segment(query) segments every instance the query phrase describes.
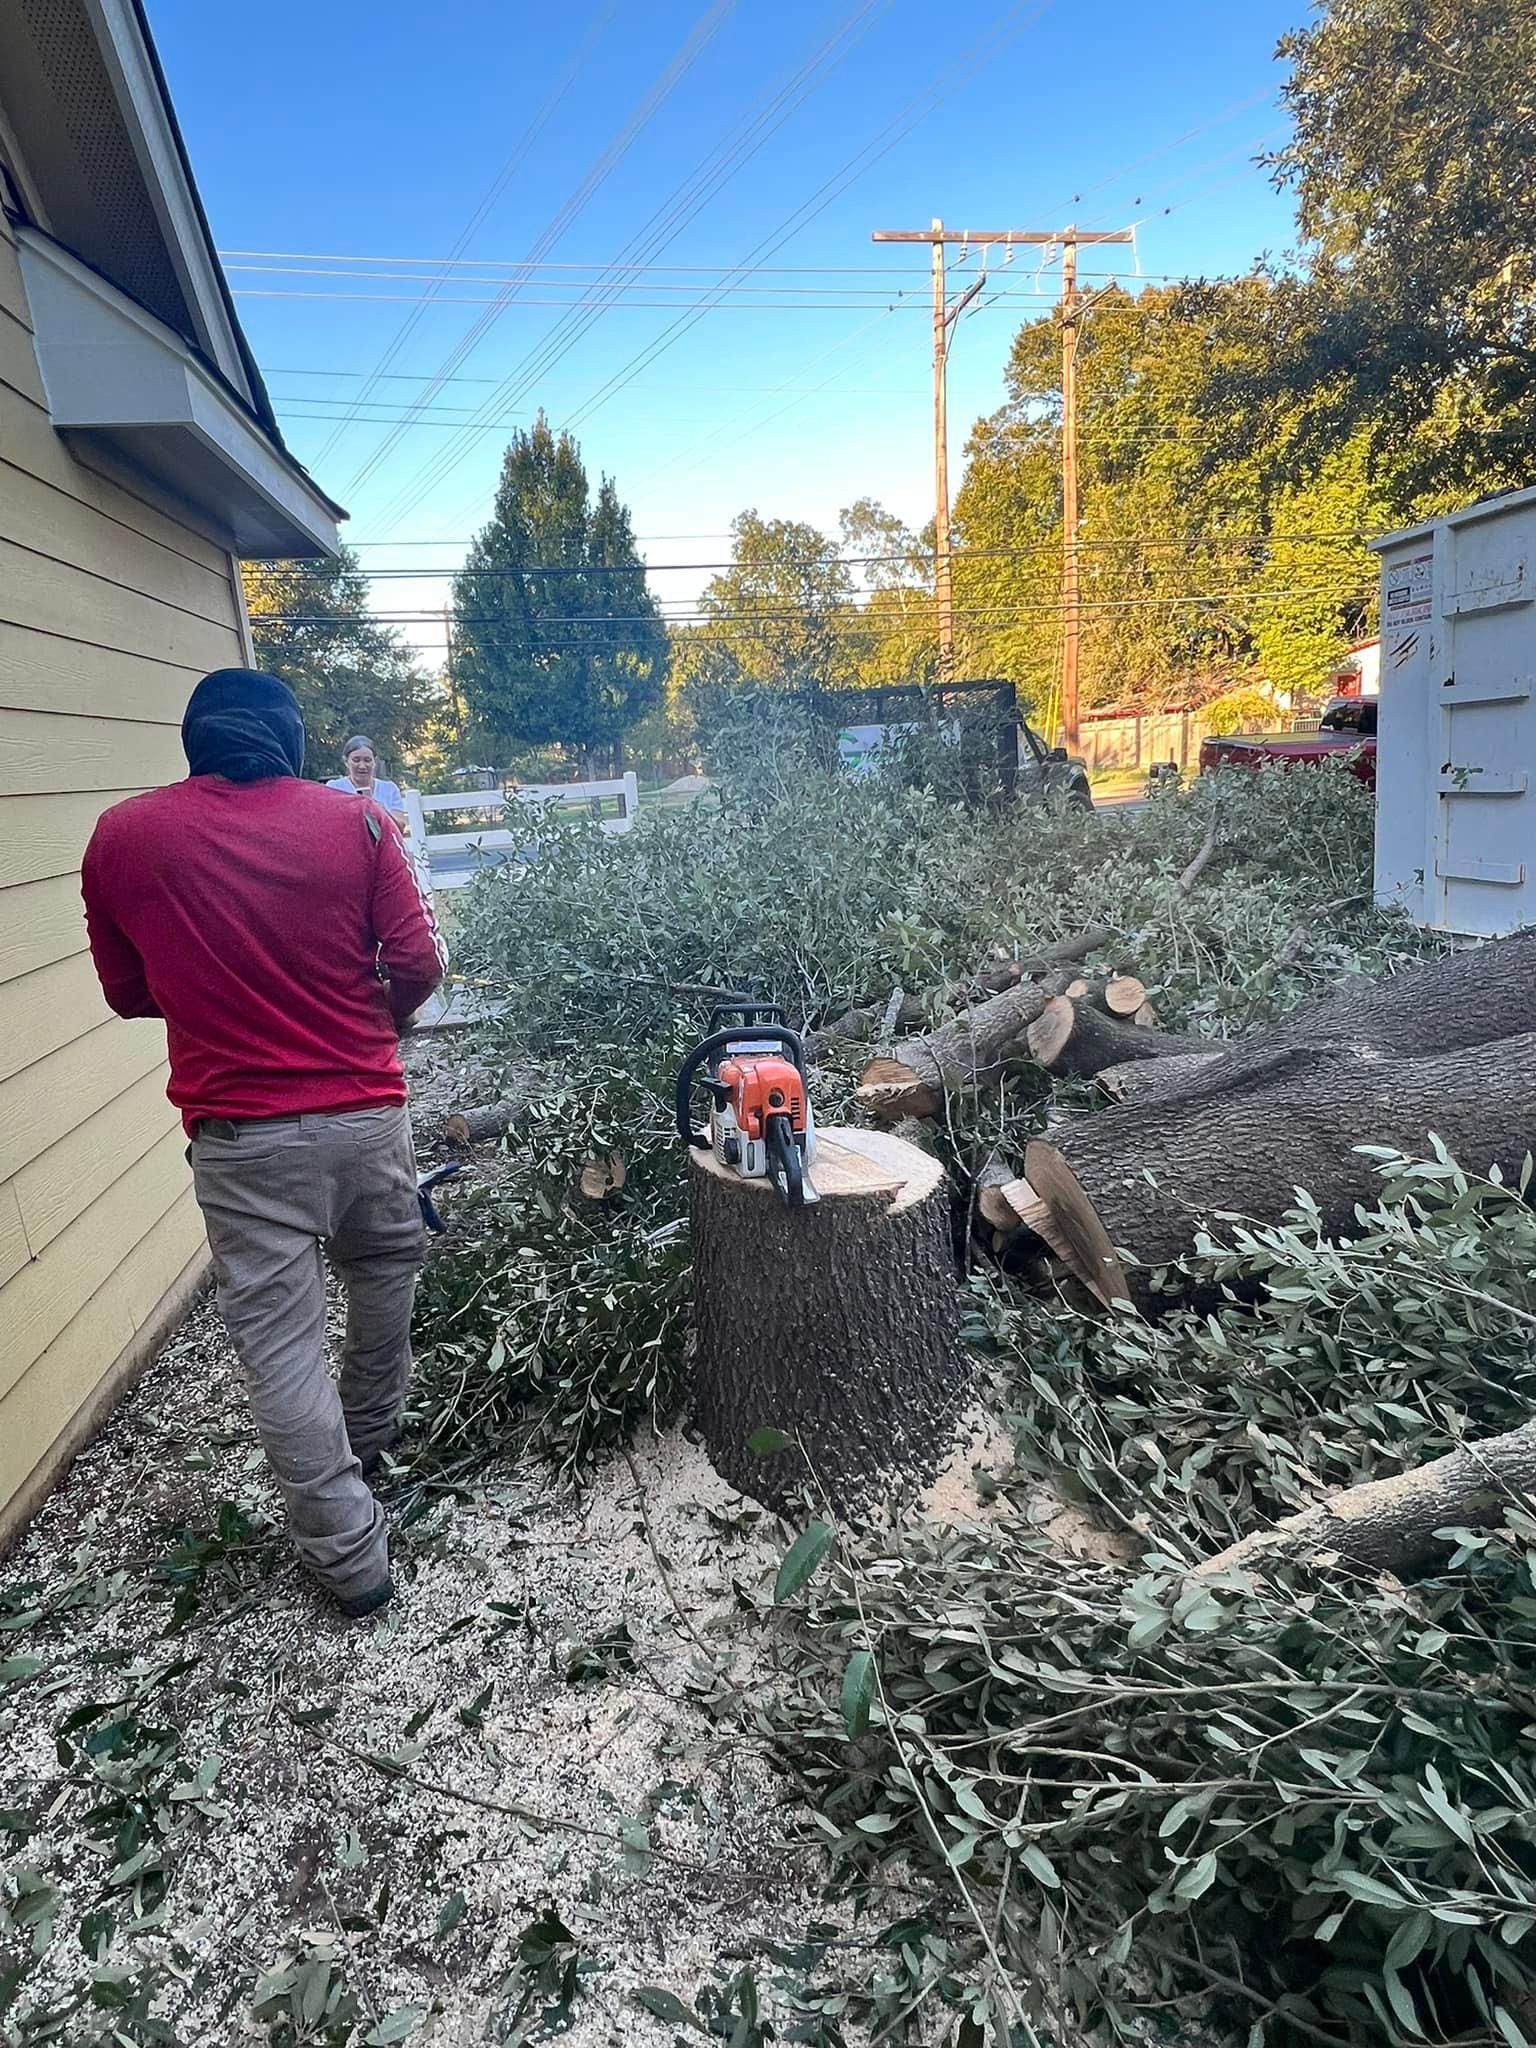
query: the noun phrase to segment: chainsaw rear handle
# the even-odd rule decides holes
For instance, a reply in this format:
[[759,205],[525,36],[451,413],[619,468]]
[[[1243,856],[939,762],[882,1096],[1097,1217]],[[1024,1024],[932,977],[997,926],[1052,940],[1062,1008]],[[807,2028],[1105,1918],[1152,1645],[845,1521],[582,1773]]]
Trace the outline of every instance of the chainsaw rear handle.
[[759,1026],[737,1027],[715,1031],[695,1047],[684,1062],[678,1077],[675,1108],[678,1133],[686,1143],[701,1149],[711,1149],[712,1141],[708,1133],[693,1126],[691,1114],[691,1096],[695,1078],[710,1056],[750,1037],[775,1040],[787,1051],[803,1081],[807,1080],[806,1060],[800,1035],[781,1023],[774,1022]]

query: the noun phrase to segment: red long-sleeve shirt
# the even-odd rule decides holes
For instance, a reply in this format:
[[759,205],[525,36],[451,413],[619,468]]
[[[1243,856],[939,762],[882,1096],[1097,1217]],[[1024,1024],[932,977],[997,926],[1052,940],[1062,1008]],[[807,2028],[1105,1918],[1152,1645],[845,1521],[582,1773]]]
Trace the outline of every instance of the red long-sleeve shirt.
[[378,805],[289,777],[242,784],[203,774],[128,800],[102,814],[84,857],[82,883],[92,955],[109,1005],[122,1017],[160,1016],[166,1020],[171,1076],[168,1093],[190,1131],[199,1117],[255,1118],[338,1112],[405,1101],[397,1030],[437,986],[447,961],[438,929],[397,825]]

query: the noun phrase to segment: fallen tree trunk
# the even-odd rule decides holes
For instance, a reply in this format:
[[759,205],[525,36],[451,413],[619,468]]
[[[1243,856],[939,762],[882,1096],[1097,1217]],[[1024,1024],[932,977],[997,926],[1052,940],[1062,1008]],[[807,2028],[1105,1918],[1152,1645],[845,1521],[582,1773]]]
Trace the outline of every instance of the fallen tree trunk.
[[[971,1386],[972,1367],[959,1339],[959,1293],[952,1247],[948,1190],[940,1162],[885,1132],[833,1128],[820,1134],[812,1175],[820,1200],[791,1211],[766,1180],[745,1180],[702,1151],[690,1154],[691,1227],[694,1258],[693,1410],[716,1468],[738,1489],[779,1509],[792,1509],[808,1486],[840,1515],[850,1515],[892,1486],[918,1486],[932,1478],[950,1446]],[[765,1430],[789,1440],[775,1451],[751,1448]]]
[[1396,1061],[1350,1048],[1270,1050],[1267,1076],[1233,1092],[1216,1079],[1226,1062],[1211,1063],[1182,1094],[1120,1105],[1062,1125],[1027,1147],[1025,1175],[1049,1208],[1075,1273],[1105,1301],[1120,1298],[1155,1307],[1149,1271],[1183,1257],[1206,1220],[1225,1210],[1262,1223],[1277,1222],[1304,1188],[1317,1203],[1325,1230],[1348,1233],[1357,1204],[1370,1199],[1377,1185],[1376,1163],[1353,1148],[1367,1144],[1422,1154],[1436,1134],[1468,1173],[1518,1175],[1526,1153],[1536,1149],[1536,1033],[1426,1059]]
[[950,1092],[988,1083],[999,1075],[1008,1056],[1021,1044],[1030,1024],[1039,1016],[1053,991],[1048,983],[1021,982],[930,1032],[900,1041],[887,1056],[874,1060],[863,1070],[856,1099],[884,1122],[894,1122],[905,1116],[936,1116]]
[[1382,1053],[1416,1058],[1489,1043],[1527,1030],[1536,1011],[1536,929],[1466,949],[1379,979],[1365,979],[1330,997],[1301,1005],[1264,1033],[1262,1041],[1270,1046],[1339,1043],[1369,1046]]
[[1260,1035],[1235,1041],[1199,1070],[1171,1059],[1166,1067],[1155,1065],[1123,1090],[1123,1101],[1236,1091],[1262,1082],[1278,1050],[1320,1054],[1333,1046],[1392,1057],[1415,1059],[1483,1045],[1520,1033],[1536,1016],[1536,934],[1536,930],[1463,950],[1380,979],[1358,979],[1337,993],[1299,1006]]
[[1497,1436],[1464,1446],[1421,1467],[1353,1487],[1246,1538],[1197,1567],[1200,1576],[1236,1569],[1258,1571],[1287,1562],[1342,1560],[1363,1570],[1408,1576],[1446,1554],[1447,1546],[1435,1533],[1449,1527],[1496,1527],[1511,1502],[1530,1508],[1536,1488],[1536,1420]]
[[1084,1078],[1094,1078],[1105,1068],[1132,1062],[1158,1062],[1203,1051],[1202,1040],[1150,1030],[1122,1016],[1111,1015],[1085,999],[1072,999],[1064,995],[1052,997],[1028,1028],[1027,1043],[1031,1056],[1048,1071]]

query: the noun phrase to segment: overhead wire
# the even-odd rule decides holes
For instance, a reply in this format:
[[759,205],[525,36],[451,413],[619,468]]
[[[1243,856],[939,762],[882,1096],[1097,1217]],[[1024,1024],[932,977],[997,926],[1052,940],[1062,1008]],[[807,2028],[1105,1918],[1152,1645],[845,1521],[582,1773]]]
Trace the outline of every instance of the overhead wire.
[[[737,0],[711,0],[625,121],[543,229],[526,261],[537,264],[553,248],[625,157],[635,141],[717,35],[734,8]],[[495,299],[454,346],[420,394],[424,400],[434,396],[444,378],[459,368],[517,295],[518,283],[505,284]],[[354,492],[390,454],[409,429],[409,422],[398,422],[350,480],[347,489]]]
[[[760,101],[747,117],[732,124],[699,165],[674,187],[587,290],[582,301],[515,365],[485,404],[485,410],[516,404],[538,378],[548,373],[608,310],[615,299],[609,286],[628,275],[627,265],[638,259],[651,260],[671,245],[710,200],[747,165],[865,34],[887,0],[860,0],[799,66]],[[425,467],[419,489],[398,494],[387,516],[402,517],[472,451],[478,436],[470,430]]]
[[[937,76],[930,86],[907,102],[894,118],[749,253],[742,266],[746,270],[778,252],[864,173],[906,138],[935,108],[973,78],[977,72],[1046,11],[1053,0],[1014,0],[982,35]],[[584,422],[714,309],[707,306],[680,316],[570,414],[563,423],[568,430]]]
[[[567,68],[533,116],[454,243],[452,253],[438,268],[438,279],[446,283],[456,263],[487,219],[564,100],[617,12],[618,0],[605,0],[592,19]],[[428,301],[403,321],[357,396],[361,404],[393,366],[423,319]],[[326,460],[355,414],[339,422],[315,457],[317,464]]]

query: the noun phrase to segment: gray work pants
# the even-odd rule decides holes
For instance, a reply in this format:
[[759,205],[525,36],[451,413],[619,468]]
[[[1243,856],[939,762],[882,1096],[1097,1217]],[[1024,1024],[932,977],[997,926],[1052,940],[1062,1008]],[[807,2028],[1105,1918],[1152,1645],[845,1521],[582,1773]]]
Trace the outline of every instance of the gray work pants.
[[[232,1138],[201,1131],[190,1148],[196,1196],[206,1221],[220,1306],[244,1372],[254,1419],[287,1508],[292,1537],[304,1561],[331,1592],[344,1599],[374,1591],[389,1574],[384,1515],[362,1475],[361,1464],[385,1448],[393,1436],[410,1374],[409,1324],[424,1239],[408,1110],[401,1106],[330,1115],[308,1115],[238,1125]],[[322,1247],[346,1288],[347,1320],[339,1382],[328,1371],[325,1344],[326,1303]]]

